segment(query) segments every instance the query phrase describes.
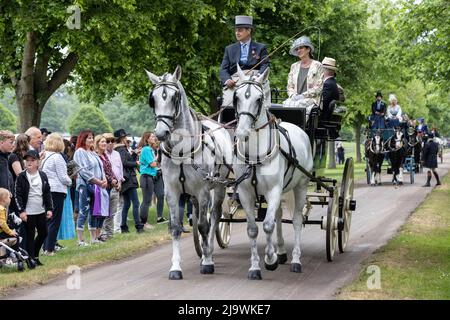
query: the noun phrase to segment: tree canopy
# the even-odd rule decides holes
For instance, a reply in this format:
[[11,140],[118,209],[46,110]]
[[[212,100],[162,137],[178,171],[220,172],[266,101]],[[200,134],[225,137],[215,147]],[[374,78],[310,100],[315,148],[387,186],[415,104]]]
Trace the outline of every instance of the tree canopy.
[[95,134],[112,133],[113,130],[109,122],[105,117],[102,111],[94,106],[90,105],[84,105],[73,115],[69,122],[69,130],[70,134],[74,135],[78,135],[80,131],[88,129],[92,130]]

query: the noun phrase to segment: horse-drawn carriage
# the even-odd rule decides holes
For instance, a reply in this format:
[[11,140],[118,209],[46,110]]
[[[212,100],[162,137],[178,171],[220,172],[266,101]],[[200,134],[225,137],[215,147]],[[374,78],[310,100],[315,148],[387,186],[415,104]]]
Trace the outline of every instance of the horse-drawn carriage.
[[412,126],[407,127],[406,122],[404,126],[395,128],[377,129],[367,129],[366,133],[365,148],[366,171],[367,183],[373,185],[381,184],[381,175],[383,162],[386,161],[386,172],[393,175],[392,182],[395,184],[403,184],[403,174],[409,175],[411,185],[415,180],[415,175],[419,170],[420,161],[421,141],[420,137]]
[[[201,273],[206,274],[215,272],[212,257],[214,237],[222,249],[228,246],[231,236],[232,223],[247,222],[247,232],[251,241],[251,265],[248,275],[249,279],[261,279],[258,254],[256,248],[257,227],[256,222],[261,221],[266,235],[265,268],[272,271],[288,260],[282,233],[281,222],[290,223],[294,226],[294,246],[291,263],[291,272],[301,272],[300,253],[300,233],[302,225],[316,224],[326,231],[326,254],[328,261],[332,261],[337,248],[343,253],[348,243],[352,212],[356,209],[356,202],[353,198],[354,180],[353,158],[347,158],[341,181],[322,177],[327,158],[326,143],[337,138],[343,115],[335,112],[329,119],[323,119],[319,108],[311,110],[308,122],[305,108],[284,108],[280,105],[271,103],[264,88],[268,75],[268,70],[258,77],[247,76],[237,67],[241,82],[234,93],[234,106],[223,108],[217,121],[198,115],[187,106],[186,96],[179,80],[181,73],[177,68],[173,75],[167,74],[159,77],[148,72],[148,76],[155,85],[148,102],[155,110],[157,125],[155,132],[159,139],[165,141],[160,145],[163,153],[162,169],[167,190],[166,195],[170,210],[170,228],[173,240],[173,256],[169,279],[181,279],[179,238],[180,234],[178,203],[179,195],[183,192],[193,195],[194,212],[193,219],[195,248],[201,259]],[[318,220],[308,219],[313,205],[327,206],[327,214]],[[246,212],[246,220],[235,217],[239,205]],[[278,240],[275,245],[271,239],[276,224]],[[289,213],[292,219],[283,219],[283,211]],[[178,133],[178,139],[173,138],[179,128],[185,133]],[[230,123],[238,123],[233,128]],[[336,108],[335,101],[331,107]]]

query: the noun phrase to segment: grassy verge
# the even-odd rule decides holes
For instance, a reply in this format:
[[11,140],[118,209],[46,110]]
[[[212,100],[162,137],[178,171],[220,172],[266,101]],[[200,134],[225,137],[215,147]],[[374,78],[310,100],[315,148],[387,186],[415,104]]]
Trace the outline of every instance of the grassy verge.
[[[19,287],[29,286],[35,284],[42,284],[61,274],[64,274],[69,266],[75,265],[84,269],[109,262],[118,260],[144,252],[154,245],[162,243],[170,239],[167,224],[155,225],[156,215],[154,207],[151,207],[149,215],[149,222],[154,225],[154,229],[148,230],[141,234],[137,234],[134,229],[134,222],[131,215],[131,209],[129,214],[128,223],[131,232],[127,234],[115,234],[112,239],[105,243],[79,248],[75,239],[58,242],[67,248],[58,252],[53,256],[45,256],[41,255],[40,259],[44,265],[33,270],[26,269],[24,272],[19,272],[15,269],[4,267],[0,269],[0,295],[5,295],[8,289]],[[90,237],[86,230],[84,239],[88,241]],[[169,213],[165,212],[164,216],[167,217]]]
[[[354,175],[355,181],[360,180],[366,177],[365,168],[365,161],[360,163],[356,163],[356,144],[353,142],[342,142],[345,150],[345,157],[352,157],[354,161]],[[344,168],[344,164],[340,165],[336,163],[336,169],[326,169],[324,175],[328,178],[336,179],[339,183],[341,181]],[[365,148],[362,146],[361,151],[363,153]]]
[[[450,300],[450,175],[446,175],[442,186],[433,190],[422,204],[411,216],[398,234],[385,246],[379,250],[365,263],[359,276],[353,283],[343,289],[338,296],[339,299],[444,299]],[[367,273],[368,268],[371,264],[380,267],[380,288],[369,290],[367,284],[368,279],[372,276],[373,272]]]

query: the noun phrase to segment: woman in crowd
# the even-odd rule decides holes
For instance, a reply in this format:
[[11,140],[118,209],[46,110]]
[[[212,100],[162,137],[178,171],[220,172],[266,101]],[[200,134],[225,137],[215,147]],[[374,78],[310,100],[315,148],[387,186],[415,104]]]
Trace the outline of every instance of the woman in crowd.
[[124,178],[121,189],[121,193],[124,201],[122,212],[122,216],[121,233],[128,233],[129,229],[127,223],[128,210],[133,203],[133,219],[134,217],[136,231],[140,233],[144,231],[142,223],[140,222],[139,213],[139,201],[137,192],[137,188],[139,187],[135,169],[139,167],[139,161],[135,158],[136,154],[132,155],[128,149],[127,134],[124,129],[119,129],[113,133],[117,143],[114,149],[120,154],[122,162]]
[[29,149],[29,137],[24,134],[19,134],[15,140],[14,148],[8,159],[9,168],[13,176],[14,182],[18,175],[25,169],[24,164],[24,157],[26,153]]
[[44,142],[45,156],[41,163],[41,170],[46,173],[49,181],[53,204],[53,217],[47,221],[48,229],[48,235],[44,244],[44,255],[54,255],[57,237],[61,223],[65,199],[67,195],[67,188],[71,186],[72,181],[67,174],[67,168],[66,161],[61,153],[64,151],[64,143],[62,137],[56,133],[50,133]]
[[156,196],[157,219],[157,223],[166,223],[169,221],[163,217],[164,201],[164,185],[161,168],[161,161],[162,153],[159,147],[159,141],[154,133],[152,131],[150,139],[150,147],[152,148],[156,163],[157,163],[156,169],[157,169],[156,177],[154,179],[154,192]]
[[[106,189],[108,193],[108,205],[109,203],[109,196],[112,189],[117,187],[119,183],[112,169],[112,166],[106,152],[107,146],[107,140],[105,136],[101,135],[96,135],[94,143],[95,151],[96,151],[103,165],[106,181],[107,179],[107,187]],[[107,217],[96,217],[98,222],[97,227],[97,239],[101,241],[107,241],[106,236],[101,237],[101,231],[104,221]]]
[[86,246],[87,244],[83,239],[83,234],[85,223],[88,220],[88,228],[90,232],[91,244],[101,243],[102,242],[96,239],[97,229],[96,221],[92,215],[93,207],[91,201],[94,191],[94,184],[102,188],[106,188],[108,184],[106,179],[104,179],[104,174],[102,162],[98,156],[93,150],[94,142],[94,136],[92,130],[84,130],[80,132],[77,141],[76,150],[74,155],[74,159],[81,169],[78,173],[76,183],[79,196],[79,211],[77,221],[77,226],[78,246]]

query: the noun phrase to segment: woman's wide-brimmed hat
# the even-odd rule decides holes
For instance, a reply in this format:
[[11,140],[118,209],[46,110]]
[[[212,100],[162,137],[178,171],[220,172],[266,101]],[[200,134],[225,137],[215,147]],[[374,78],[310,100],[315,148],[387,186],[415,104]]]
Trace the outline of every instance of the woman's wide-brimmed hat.
[[337,71],[336,63],[335,59],[327,57],[325,57],[322,62],[323,69],[324,68],[329,69],[335,71]]
[[295,40],[292,45],[289,53],[294,56],[298,56],[296,49],[302,46],[305,46],[310,48],[312,54],[314,51],[314,47],[309,37],[305,36],[301,36],[301,37]]

